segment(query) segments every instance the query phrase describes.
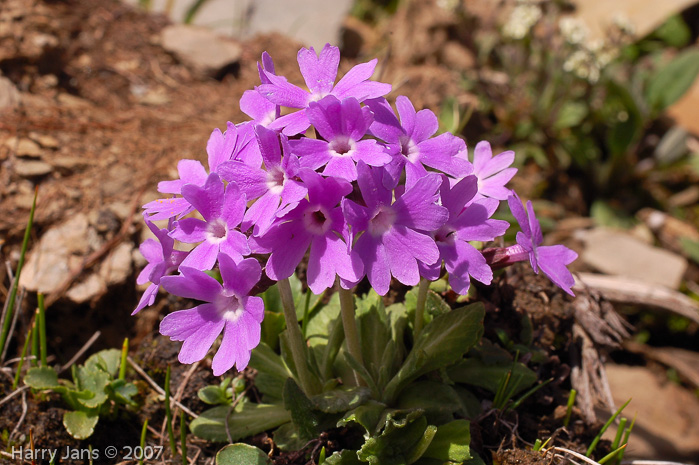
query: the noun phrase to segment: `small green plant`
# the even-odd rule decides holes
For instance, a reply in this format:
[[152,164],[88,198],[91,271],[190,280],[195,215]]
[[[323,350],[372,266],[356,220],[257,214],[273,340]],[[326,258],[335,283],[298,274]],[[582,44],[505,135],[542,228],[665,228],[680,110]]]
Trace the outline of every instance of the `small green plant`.
[[88,358],[84,365],[72,366],[72,380],[58,379],[58,373],[52,368],[45,365],[29,369],[24,378],[24,382],[30,387],[39,391],[51,391],[59,393],[66,404],[71,410],[64,412],[63,424],[70,435],[77,439],[85,439],[92,435],[100,416],[115,416],[119,406],[136,407],[136,402],[132,399],[139,392],[135,385],[117,377],[120,369],[121,350],[109,349],[97,353]]
[[[488,138],[497,138],[517,152],[519,161],[532,160],[541,168],[547,178],[553,180],[563,172],[571,178],[584,180],[580,185],[585,200],[590,204],[595,198],[612,196],[624,188],[632,189],[645,174],[635,167],[642,157],[652,154],[641,148],[654,145],[644,138],[651,128],[666,132],[660,118],[663,111],[685,94],[699,73],[699,51],[687,47],[689,40],[666,31],[689,30],[680,16],[672,17],[654,33],[639,40],[633,39],[631,25],[617,17],[604,39],[592,39],[584,23],[566,14],[560,2],[519,3],[499,32],[485,29],[474,33],[476,67],[464,75],[464,85],[470,91],[482,97],[478,109],[489,130]],[[662,148],[660,144],[654,153],[656,166],[663,165]],[[688,153],[684,144],[676,145],[680,151],[668,158],[677,159]]]

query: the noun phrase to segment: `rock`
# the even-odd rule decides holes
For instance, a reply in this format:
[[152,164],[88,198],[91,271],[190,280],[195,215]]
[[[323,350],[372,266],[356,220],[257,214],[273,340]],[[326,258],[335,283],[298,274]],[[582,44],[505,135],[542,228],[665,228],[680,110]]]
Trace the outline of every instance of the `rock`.
[[[314,46],[318,52],[327,43],[338,44],[340,40],[340,32],[344,18],[350,13],[355,0],[286,0],[282,3],[278,0],[207,0],[193,18],[193,24],[210,26],[217,34],[223,34],[242,39],[250,38],[258,34],[280,33],[307,46]],[[193,3],[189,0],[151,0],[150,12],[167,12],[173,22],[181,21]],[[139,0],[126,0],[132,4],[137,4]]]
[[[57,291],[75,271],[79,270],[86,256],[101,247],[104,243],[89,222],[89,215],[79,214],[61,224],[50,228],[41,238],[38,245],[33,248],[29,255],[19,282],[28,290],[49,293]],[[89,301],[102,296],[109,287],[125,282],[132,273],[134,245],[130,242],[123,242],[115,247],[99,265],[97,270],[72,286],[66,293],[66,297],[77,303]]]
[[129,242],[123,242],[116,247],[108,256],[100,266],[99,275],[107,286],[121,284],[130,276],[132,269],[132,252],[134,248],[133,244]]
[[83,303],[92,300],[94,297],[102,295],[106,293],[107,289],[103,279],[96,275],[92,274],[82,281],[72,286],[66,293],[66,297],[76,303]]
[[0,75],[0,113],[4,111],[10,110],[18,106],[20,101],[20,93],[14,85],[10,80]]
[[40,160],[32,160],[18,159],[15,163],[14,168],[16,173],[20,176],[26,178],[37,177],[44,176],[51,173],[53,170],[52,166]]
[[30,291],[39,291],[45,293],[50,293],[58,290],[62,283],[70,276],[74,266],[79,265],[81,257],[86,255],[89,251],[88,240],[88,220],[85,214],[77,214],[63,223],[49,229],[41,238],[38,244],[31,250],[20,278],[20,284]]
[[[644,367],[616,365],[606,365],[606,371],[615,404],[619,406],[628,400],[632,399],[622,415],[630,420],[636,415],[636,423],[631,434],[624,458],[641,458],[647,460],[672,460],[684,462],[699,456],[699,424],[696,420],[699,416],[699,400],[689,391],[666,379],[660,378]],[[616,433],[615,424],[605,434],[604,438],[613,440]]]
[[50,160],[52,166],[59,172],[63,174],[70,174],[77,171],[81,170],[89,166],[88,160],[82,157],[72,156],[61,156],[59,157],[55,157]]
[[32,131],[29,135],[30,139],[39,144],[42,148],[57,149],[60,144],[58,140],[52,136],[44,134],[37,133]]
[[669,251],[646,244],[634,237],[622,232],[604,228],[597,228],[583,233],[581,238],[585,243],[585,248],[582,254],[582,258],[585,263],[604,273],[636,278],[665,286],[672,289],[678,289],[688,265],[686,259]]
[[590,30],[592,39],[604,39],[606,32],[613,21],[623,19],[632,25],[635,30],[636,37],[643,37],[658,27],[669,17],[680,12],[696,3],[696,0],[666,0],[661,2],[630,0],[617,0],[612,3],[605,0],[577,0],[575,15],[584,21]]
[[225,67],[238,61],[242,52],[241,46],[235,41],[221,37],[209,29],[185,25],[171,25],[161,31],[161,44],[164,49],[173,54],[183,62],[198,70],[214,77]]
[[30,158],[40,158],[42,154],[41,148],[32,140],[24,138],[18,140],[16,137],[11,137],[6,140],[4,145],[16,154],[16,156]]

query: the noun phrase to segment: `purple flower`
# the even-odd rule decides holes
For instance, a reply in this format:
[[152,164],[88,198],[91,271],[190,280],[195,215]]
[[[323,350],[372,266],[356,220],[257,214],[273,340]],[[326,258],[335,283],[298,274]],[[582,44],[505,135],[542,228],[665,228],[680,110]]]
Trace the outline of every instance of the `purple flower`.
[[310,124],[305,111],[309,103],[320,100],[327,95],[333,95],[341,100],[352,96],[360,102],[370,98],[380,97],[391,91],[391,85],[368,80],[373,73],[377,63],[376,59],[355,66],[335,85],[340,58],[340,53],[337,47],[326,44],[318,56],[313,48],[299,50],[297,58],[301,72],[309,91],[303,89],[288,82],[284,77],[277,76],[265,69],[265,74],[270,83],[258,86],[258,91],[274,104],[302,110],[278,118],[270,127],[276,129],[283,128],[283,133],[290,136],[298,134],[306,130]]
[[236,184],[230,183],[225,189],[223,183],[217,174],[211,173],[203,188],[189,183],[182,188],[182,196],[200,212],[204,220],[196,218],[186,218],[175,223],[175,228],[170,232],[170,236],[177,240],[188,243],[202,242],[194,248],[183,261],[181,266],[192,267],[202,270],[209,270],[213,268],[219,251],[231,256],[237,261],[241,260],[242,256],[250,253],[246,236],[236,229],[242,220],[246,204],[246,198],[240,191]]
[[528,255],[531,266],[538,275],[539,267],[549,279],[570,295],[574,295],[571,289],[574,284],[574,278],[566,266],[573,262],[578,257],[577,253],[562,245],[542,246],[543,237],[539,223],[535,215],[531,201],[527,201],[525,210],[520,199],[513,190],[507,200],[510,210],[522,229],[516,236],[517,245],[510,247],[511,261],[518,261],[516,255]]
[[[209,171],[214,174],[223,162],[233,159],[237,159],[250,163],[261,164],[261,158],[255,144],[250,144],[251,138],[249,134],[253,126],[241,125],[237,127],[232,123],[228,121],[225,136],[217,127],[212,133],[207,143],[207,150]],[[183,186],[190,184],[198,186],[203,186],[207,179],[207,173],[202,163],[196,160],[183,159],[178,162],[178,173],[181,179],[159,182],[158,191],[166,194],[181,195]],[[143,206],[152,221],[184,216],[193,210],[192,206],[184,197],[174,197],[170,198],[158,199]],[[254,139],[254,132],[251,137]]]
[[465,176],[473,170],[469,162],[456,155],[467,150],[463,140],[447,132],[431,139],[438,129],[438,119],[431,110],[424,109],[417,112],[407,97],[399,96],[396,100],[396,105],[400,118],[400,122],[386,100],[382,98],[373,99],[366,102],[374,114],[374,121],[370,128],[370,132],[387,143],[387,147],[394,160],[386,166],[386,177],[384,181],[388,187],[394,188],[398,184],[403,168],[406,174],[406,186],[409,186],[427,174],[424,165],[437,169],[450,176]]
[[[267,127],[269,125],[280,116],[280,106],[273,103],[266,99],[255,87],[255,90],[246,90],[240,100],[240,107],[241,111],[252,118],[255,124]],[[265,73],[275,74],[274,62],[266,51],[262,53],[262,64],[258,63],[258,71],[260,78],[262,84],[271,84]]]
[[[256,131],[257,139],[264,162],[265,169],[252,166],[236,160],[224,163],[219,168],[219,172],[223,178],[229,182],[235,182],[246,196],[247,200],[258,199],[247,211],[242,222],[242,230],[248,230],[252,225],[254,235],[261,235],[270,227],[277,214],[282,214],[295,206],[300,200],[306,196],[307,190],[303,183],[295,179],[300,168],[297,157],[289,153],[287,137],[281,134],[281,146],[279,136],[275,131],[269,130],[261,126],[257,126]],[[281,156],[283,147],[285,154]]]
[[357,177],[356,163],[359,159],[372,166],[383,166],[392,159],[374,139],[362,140],[373,119],[371,111],[366,107],[362,108],[357,100],[352,97],[345,99],[341,102],[331,94],[318,102],[311,102],[306,111],[307,117],[324,140],[305,138],[290,141],[291,149],[299,156],[301,165],[316,170],[325,165],[323,175],[340,177],[348,181],[354,181]]
[[437,191],[441,183],[441,177],[436,174],[429,174],[418,180],[393,203],[393,193],[383,185],[384,168],[370,168],[364,163],[360,161],[357,166],[358,172],[358,183],[365,206],[360,205],[351,200],[343,199],[342,208],[355,236],[361,234],[352,248],[362,259],[367,276],[374,290],[381,295],[385,295],[389,288],[391,276],[408,285],[417,285],[420,277],[418,263],[434,264],[440,256],[435,240],[427,233],[436,230],[444,224],[449,215],[447,209],[436,204],[438,198]]
[[152,283],[145,291],[132,315],[137,313],[144,308],[153,304],[158,291],[161,278],[175,272],[188,253],[182,251],[174,250],[174,240],[168,235],[169,229],[160,229],[144,216],[145,223],[158,240],[151,238],[147,239],[140,245],[139,249],[141,253],[148,262],[137,278],[137,284],[142,285],[148,282]]
[[220,347],[213,358],[212,367],[215,376],[221,375],[234,366],[240,371],[246,367],[249,361],[251,351],[260,343],[261,325],[264,315],[264,306],[262,298],[248,295],[261,276],[261,267],[255,259],[245,259],[236,264],[235,260],[221,253],[218,258],[223,285],[204,272],[193,268],[181,267],[181,276],[170,276],[162,278],[161,283],[166,291],[174,295],[206,302],[190,309],[176,311],[165,316],[160,325],[160,332],[174,341],[184,341],[178,357],[181,363],[188,364],[202,360],[223,330],[223,336]]
[[357,253],[349,249],[347,244],[348,230],[339,203],[343,197],[352,191],[352,186],[342,179],[330,177],[324,178],[309,169],[301,169],[300,176],[308,188],[308,198],[301,201],[296,208],[277,220],[263,236],[251,239],[251,248],[256,252],[271,253],[266,266],[266,274],[273,280],[285,279],[292,275],[310,246],[307,274],[308,287],[317,295],[332,286],[338,275],[344,283],[350,283],[347,287],[356,284],[363,276],[363,265]]
[[486,141],[481,141],[475,146],[473,165],[474,169],[473,173],[478,177],[478,191],[474,199],[475,200],[485,197],[489,197],[499,200],[504,200],[508,198],[511,191],[505,186],[517,172],[517,168],[509,168],[514,160],[516,154],[512,151],[505,151],[493,157],[490,144]]
[[449,217],[446,223],[433,234],[440,252],[440,259],[435,265],[421,266],[422,275],[431,280],[438,280],[442,259],[449,274],[449,282],[454,291],[460,294],[466,294],[470,286],[470,277],[489,285],[493,276],[492,270],[479,250],[469,244],[469,241],[490,241],[504,234],[509,225],[506,221],[489,219],[499,206],[499,202],[493,199],[484,199],[473,202],[478,187],[476,176],[470,175],[451,187],[447,177],[443,176],[440,192],[442,205],[449,211]]

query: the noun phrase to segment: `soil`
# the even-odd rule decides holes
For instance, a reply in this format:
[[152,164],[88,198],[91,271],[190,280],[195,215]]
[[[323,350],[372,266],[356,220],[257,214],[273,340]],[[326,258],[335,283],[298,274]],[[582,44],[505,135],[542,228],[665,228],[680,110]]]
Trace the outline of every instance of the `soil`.
[[[237,106],[242,92],[258,84],[256,62],[265,49],[273,56],[277,72],[296,82],[301,80],[295,57],[300,45],[281,35],[261,35],[243,43],[240,61],[213,77],[206,76],[166,52],[158,42],[158,33],[168,22],[162,17],[150,16],[114,0],[49,0],[3,0],[0,6],[0,73],[14,84],[22,96],[20,105],[0,114],[0,248],[14,270],[35,186],[39,191],[32,242],[53,225],[80,212],[101,212],[118,209],[127,213],[106,227],[113,237],[140,242],[139,205],[156,198],[156,182],[176,177],[176,162],[182,158],[206,159],[205,144],[213,128],[246,119]],[[524,450],[536,440],[555,436],[557,444],[582,452],[601,426],[584,421],[576,410],[570,427],[563,430],[561,410],[570,389],[570,339],[575,317],[568,297],[546,280],[522,269],[518,281],[505,272],[492,287],[477,289],[488,310],[486,337],[498,341],[494,328],[502,329],[513,342],[521,339],[527,315],[533,326],[532,343],[543,350],[547,359],[539,365],[540,379],[554,378],[516,411],[501,417],[490,413],[473,422],[473,447],[488,463],[537,464],[551,459]],[[463,101],[472,98],[458,87],[458,72],[473,63],[469,50],[458,44],[469,40],[455,22],[430,1],[417,1],[382,27],[391,35],[373,35],[349,22],[340,74],[368,57],[379,56],[381,80],[396,83],[393,95],[408,95],[416,106],[437,110],[445,97],[456,95]],[[168,297],[133,318],[128,317],[138,300],[134,272],[129,280],[88,303],[77,305],[58,295],[48,313],[49,351],[58,363],[66,363],[96,330],[103,334],[88,352],[120,346],[124,337],[131,338],[131,357],[158,385],[164,384],[166,365],[172,365],[172,393],[184,386],[180,402],[197,414],[207,407],[195,395],[200,388],[218,381],[204,364],[194,371],[176,362],[179,345],[157,335],[158,318],[177,303]],[[142,400],[144,407],[109,421],[101,419],[92,438],[81,442],[70,437],[61,424],[64,407],[57,395],[41,396],[27,391],[0,406],[0,432],[6,449],[32,435],[36,448],[131,446],[139,444],[141,427],[147,418],[153,438],[161,434],[165,413],[155,393]],[[298,453],[280,453],[264,433],[248,441],[271,453],[277,464],[314,464],[323,445],[329,453],[357,442],[356,431],[338,429],[329,431]],[[22,175],[16,167],[27,158],[19,156],[10,138],[35,140],[42,148],[39,159],[51,168],[40,175]],[[188,436],[191,456],[203,463],[213,457],[218,447]],[[28,296],[16,332],[25,335],[35,303]],[[10,370],[0,375],[0,399],[12,392]],[[2,274],[1,301],[7,298],[8,279]],[[143,392],[150,392],[145,381],[134,375]],[[22,349],[12,342],[8,354],[17,354]],[[399,299],[406,289],[398,289],[390,298]],[[242,375],[249,380],[255,377],[250,369]],[[483,13],[483,24],[493,19]],[[114,463],[100,459],[93,463]]]

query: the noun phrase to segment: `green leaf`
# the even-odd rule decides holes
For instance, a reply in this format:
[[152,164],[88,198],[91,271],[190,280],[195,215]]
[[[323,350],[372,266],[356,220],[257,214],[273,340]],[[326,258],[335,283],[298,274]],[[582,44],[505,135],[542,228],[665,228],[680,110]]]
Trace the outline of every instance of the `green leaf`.
[[371,393],[369,389],[365,387],[339,387],[339,388],[324,392],[320,394],[311,397],[310,400],[315,409],[327,413],[336,413],[345,412],[361,405],[369,399]]
[[420,442],[428,428],[427,420],[420,410],[406,411],[401,410],[397,411],[388,411],[385,416],[384,427],[380,434],[367,439],[357,455],[361,461],[368,462],[373,465],[408,465],[409,460],[418,460],[416,448],[420,446]]
[[84,365],[87,368],[91,370],[100,369],[106,372],[113,378],[117,376],[121,360],[121,350],[115,349],[106,349],[108,350],[103,350],[94,354],[87,359]]
[[58,376],[55,370],[49,367],[33,367],[28,370],[24,378],[24,382],[30,387],[36,389],[49,389],[59,387]]
[[635,220],[625,212],[622,210],[613,206],[606,201],[597,199],[593,202],[590,209],[590,217],[594,219],[597,225],[601,226],[605,226],[622,229],[631,229],[635,224]]
[[86,407],[93,408],[100,406],[107,400],[108,396],[105,389],[108,385],[110,381],[110,376],[107,372],[95,367],[91,369],[86,366],[78,366],[76,371],[77,375],[77,387],[82,390],[87,390],[95,395],[88,399],[80,399],[79,402]]
[[266,373],[281,379],[289,378],[292,375],[285,365],[281,357],[268,346],[262,342],[252,351],[249,366],[261,373]]
[[578,101],[567,101],[563,103],[558,111],[557,118],[553,125],[554,129],[558,130],[570,128],[579,125],[585,118],[588,114],[588,107],[586,103]]
[[429,380],[412,382],[402,391],[396,402],[396,406],[401,409],[423,409],[427,418],[430,423],[435,424],[445,423],[453,420],[453,414],[461,409],[461,401],[458,395],[452,387],[446,384]]
[[283,391],[284,384],[291,375],[280,356],[264,343],[261,343],[252,351],[249,366],[258,371],[255,381],[255,386],[259,389],[261,393],[274,399],[281,399]]
[[[282,405],[270,404],[257,404],[249,402],[245,402],[237,405],[229,417],[228,425],[232,441],[239,440],[277,427],[292,420],[289,414]],[[202,439],[221,442],[228,440],[226,431],[225,422],[230,410],[229,406],[218,406],[203,412],[198,418],[194,419],[190,425],[193,434]]]
[[283,398],[284,400],[284,407],[291,413],[291,418],[298,430],[301,439],[309,440],[318,436],[325,426],[335,422],[329,423],[329,417],[317,409],[313,402],[307,397],[292,378],[288,378],[284,386]]
[[227,396],[225,390],[222,390],[220,386],[215,386],[211,385],[200,389],[197,394],[200,400],[207,404],[211,405],[215,405],[228,404],[230,400]]
[[99,417],[97,412],[74,411],[64,412],[63,421],[64,427],[71,436],[76,439],[85,439],[91,436],[98,421]]
[[364,462],[360,461],[357,455],[357,451],[351,450],[344,450],[340,452],[335,452],[329,457],[325,461],[322,465],[363,465]]
[[483,320],[485,312],[483,303],[478,303],[453,310],[448,313],[438,316],[423,329],[403,365],[395,376],[388,384],[384,392],[384,399],[390,404],[405,386],[422,374],[448,366],[460,360],[467,351],[480,340],[483,332]]
[[306,328],[306,339],[311,347],[318,345],[327,345],[332,323],[336,321],[340,318],[340,311],[339,294],[335,292],[332,296],[328,304],[321,306],[311,313],[308,320]]
[[470,423],[466,420],[455,420],[446,424],[439,426],[437,432],[429,446],[424,453],[424,457],[460,463],[465,461],[471,458],[470,449]]
[[695,241],[685,237],[680,237],[680,243],[683,250],[692,260],[699,264],[699,241]]
[[138,394],[138,388],[132,383],[130,383],[122,379],[117,379],[112,381],[111,381],[107,387],[107,391],[110,393],[110,397],[114,400],[123,404],[135,405],[135,402],[131,399]]
[[279,346],[279,336],[286,326],[284,317],[282,313],[273,312],[265,310],[264,315],[265,315],[261,326],[261,341],[274,350],[277,350]]
[[685,51],[679,54],[669,63],[661,68],[651,77],[646,90],[646,98],[650,106],[657,111],[661,111],[680,99],[691,86],[699,72],[699,50],[693,48]]
[[670,17],[652,33],[652,36],[661,40],[671,47],[682,48],[689,44],[691,40],[692,34],[691,30],[680,14],[677,14]]
[[453,381],[483,388],[495,394],[501,385],[503,379],[512,371],[508,385],[508,391],[515,395],[523,391],[534,384],[538,379],[536,373],[519,362],[489,364],[477,358],[469,358],[447,369],[448,375]]
[[384,411],[386,410],[385,404],[373,400],[350,411],[337,423],[337,427],[346,426],[351,423],[355,423],[363,427],[368,435],[372,435],[375,431]]
[[216,454],[216,465],[268,465],[272,463],[267,455],[259,448],[247,444],[239,443],[227,445]]
[[459,397],[461,406],[460,414],[467,419],[476,419],[482,412],[481,402],[478,397],[461,385],[455,385],[453,388]]
[[608,109],[610,114],[607,118],[610,129],[607,134],[607,145],[611,153],[614,158],[624,156],[628,153],[632,146],[641,137],[643,130],[643,119],[637,103],[633,96],[626,85],[622,85],[614,81],[610,80],[607,84],[607,89],[608,95],[605,109]]
[[301,438],[298,427],[292,422],[289,422],[282,425],[273,432],[274,444],[284,451],[297,451],[304,448],[304,447],[309,441]]

